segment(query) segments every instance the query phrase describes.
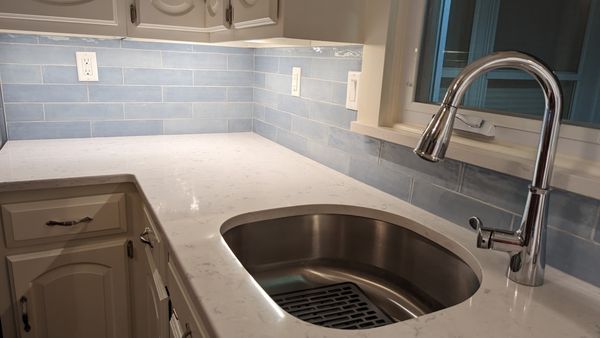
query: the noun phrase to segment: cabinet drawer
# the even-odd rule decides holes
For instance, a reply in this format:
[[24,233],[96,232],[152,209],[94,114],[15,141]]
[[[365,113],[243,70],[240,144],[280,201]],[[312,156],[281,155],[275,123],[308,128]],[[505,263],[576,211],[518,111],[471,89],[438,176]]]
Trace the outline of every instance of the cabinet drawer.
[[112,194],[100,195],[8,204],[2,205],[2,219],[7,247],[13,247],[43,243],[117,233],[126,232],[127,215],[126,206],[126,196],[122,193]]

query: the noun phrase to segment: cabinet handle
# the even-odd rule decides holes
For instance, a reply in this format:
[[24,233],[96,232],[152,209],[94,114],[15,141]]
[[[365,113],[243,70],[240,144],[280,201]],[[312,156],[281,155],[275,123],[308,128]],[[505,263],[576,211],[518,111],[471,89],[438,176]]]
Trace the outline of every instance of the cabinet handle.
[[129,10],[130,8],[130,19],[132,24],[136,24],[137,20],[137,9],[135,4],[131,4]]
[[22,316],[23,328],[25,332],[29,332],[31,331],[31,327],[29,323],[29,320],[27,308],[27,298],[23,295],[20,299]]
[[188,323],[185,324],[186,330],[183,335],[182,338],[188,338],[192,337],[192,332],[190,328]]
[[46,222],[47,227],[48,226],[59,226],[68,227],[83,223],[89,223],[93,221],[93,218],[89,217],[85,217],[78,220],[62,221],[57,221],[51,220]]
[[229,29],[230,28],[232,27],[233,23],[234,8],[233,7],[230,1],[225,10],[225,21],[224,26]]
[[145,244],[150,246],[150,248],[154,248],[153,244],[149,237],[149,236],[152,232],[152,230],[148,227],[146,227],[139,237],[141,242]]

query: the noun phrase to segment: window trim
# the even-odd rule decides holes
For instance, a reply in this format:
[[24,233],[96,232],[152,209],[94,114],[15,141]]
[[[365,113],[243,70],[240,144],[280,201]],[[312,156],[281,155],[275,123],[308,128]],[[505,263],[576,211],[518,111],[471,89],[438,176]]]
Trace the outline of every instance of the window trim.
[[[418,73],[423,30],[425,25],[426,1],[398,0],[378,0],[380,13],[367,10],[367,33],[380,33],[385,35],[384,40],[380,37],[366,40],[364,50],[362,84],[360,88],[358,118],[352,126],[353,131],[414,148],[420,132],[438,109],[438,105],[415,102],[414,98]],[[496,127],[497,137],[491,141],[472,136],[454,135],[449,148],[448,157],[505,173],[529,179],[532,171],[532,163],[539,139],[540,120],[466,109],[460,109],[461,113],[481,117],[492,122]],[[563,123],[561,130],[553,186],[600,199],[600,129],[596,129]],[[389,16],[387,30],[381,30],[381,18]],[[375,14],[379,20],[370,17]]]

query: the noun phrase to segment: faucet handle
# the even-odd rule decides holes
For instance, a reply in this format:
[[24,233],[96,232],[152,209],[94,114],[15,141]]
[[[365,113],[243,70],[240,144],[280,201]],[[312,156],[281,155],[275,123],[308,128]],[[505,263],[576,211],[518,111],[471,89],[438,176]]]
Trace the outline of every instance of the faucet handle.
[[491,249],[491,239],[493,231],[492,229],[486,228],[483,226],[483,222],[478,217],[474,216],[469,219],[469,224],[477,233],[477,248]]

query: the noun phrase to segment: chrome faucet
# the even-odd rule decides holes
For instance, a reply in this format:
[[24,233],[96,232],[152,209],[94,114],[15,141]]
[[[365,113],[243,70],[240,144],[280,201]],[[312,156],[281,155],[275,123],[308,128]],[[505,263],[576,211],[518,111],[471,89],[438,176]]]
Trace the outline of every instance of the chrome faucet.
[[510,260],[507,276],[515,282],[530,286],[539,286],[543,284],[545,264],[546,222],[552,172],[562,115],[562,92],[559,82],[551,70],[536,58],[520,52],[497,52],[475,61],[466,67],[451,83],[439,110],[425,129],[414,151],[417,155],[426,160],[436,162],[444,158],[451,136],[458,107],[467,89],[480,75],[499,68],[509,68],[522,70],[534,77],[543,90],[545,101],[545,109],[532,182],[530,186],[521,224],[518,230],[512,232],[483,227],[483,224],[479,218],[473,216],[468,222],[477,232],[477,244],[479,248],[491,249],[508,252],[510,256]]

